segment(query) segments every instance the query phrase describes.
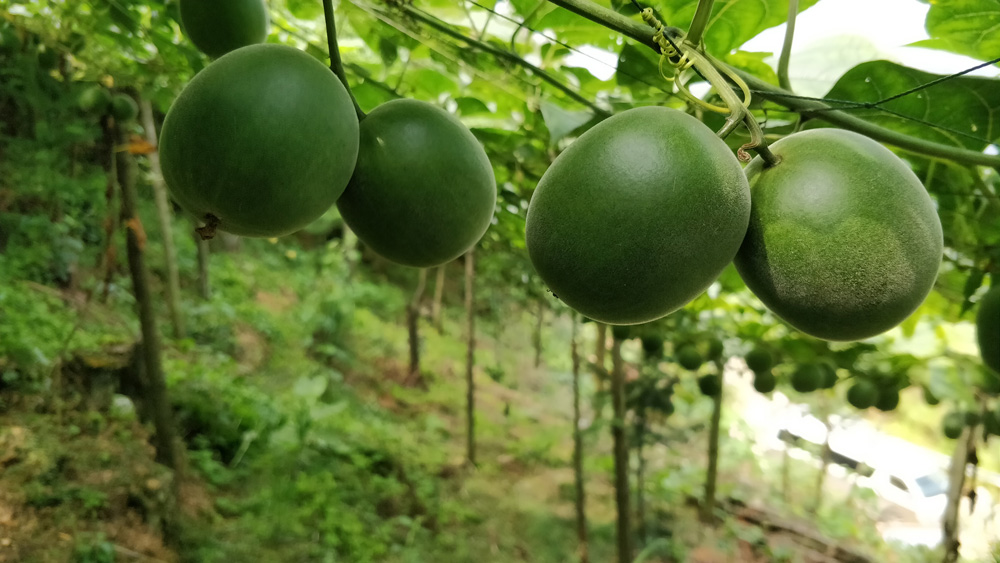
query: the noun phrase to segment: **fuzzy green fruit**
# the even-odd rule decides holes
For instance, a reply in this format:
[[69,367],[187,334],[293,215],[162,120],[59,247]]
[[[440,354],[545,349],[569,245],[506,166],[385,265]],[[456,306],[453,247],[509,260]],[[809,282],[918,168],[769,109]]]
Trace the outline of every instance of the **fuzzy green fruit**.
[[744,358],[749,369],[754,372],[765,372],[769,370],[773,367],[773,357],[769,351],[760,347],[754,347]]
[[724,142],[696,118],[677,110],[660,107],[644,107],[624,111],[596,125],[571,144],[546,171],[531,198],[526,221],[526,242],[530,259],[542,279],[563,302],[584,315],[609,324],[637,324],[661,318],[683,306],[707,288],[730,263],[744,236],[749,215],[749,190],[738,161]]
[[347,188],[337,204],[343,219],[362,242],[387,259],[406,266],[429,267],[447,263],[464,254],[480,240],[492,220],[496,201],[496,186],[492,166],[479,141],[458,119],[441,108],[417,100],[397,99],[378,106],[362,121],[360,129],[360,149],[357,166]]
[[820,362],[819,366],[822,376],[818,389],[830,389],[834,387],[838,381],[836,369],[834,366],[827,362]]
[[754,200],[747,236],[734,262],[747,287],[772,311],[800,331],[822,339],[841,341],[858,340],[877,335],[899,324],[921,304],[933,286],[941,260],[943,241],[941,224],[929,195],[908,166],[883,146],[861,134],[835,129],[816,129],[793,134],[771,145],[771,150],[783,160],[769,169],[758,156],[746,168]]
[[662,357],[664,350],[664,341],[662,337],[645,336],[641,338],[641,343],[645,357],[649,359],[653,359]]
[[979,302],[976,320],[977,328],[977,338],[983,363],[995,372],[1000,375],[1000,283],[994,283],[993,287],[987,292]]
[[704,360],[697,350],[693,345],[684,345],[677,352],[677,360],[680,365],[686,369],[693,371],[699,370]]
[[878,397],[874,405],[878,409],[885,412],[893,411],[897,408],[900,398],[899,390],[894,388],[889,388],[885,389],[881,389],[878,394]]
[[931,406],[935,406],[940,403],[940,399],[931,391],[929,387],[925,386],[923,388],[923,393],[924,399],[927,404]]
[[754,373],[754,378],[753,385],[756,390],[761,393],[769,393],[775,389],[776,385],[776,377],[769,371],[759,371]]
[[112,101],[112,97],[109,91],[101,85],[94,85],[83,90],[77,99],[77,104],[80,110],[87,113],[93,113],[103,115],[110,105]]
[[358,118],[345,88],[330,70],[314,58],[291,47],[267,44],[245,47],[220,58],[194,77],[170,108],[163,125],[160,140],[160,152],[164,177],[176,202],[200,219],[217,218],[219,229],[238,235],[258,237],[278,237],[301,229],[329,209],[344,190],[353,172],[358,152]]
[[878,402],[880,394],[878,389],[874,383],[867,379],[860,379],[851,386],[847,393],[847,397],[848,403],[858,409],[863,410],[875,405]]
[[706,396],[713,397],[717,396],[721,391],[721,380],[717,374],[708,374],[701,376],[698,380],[700,392]]
[[799,367],[792,375],[790,381],[792,386],[797,392],[804,393],[808,393],[817,390],[823,381],[824,375],[823,370],[819,364],[807,364]]
[[952,411],[945,415],[942,420],[942,429],[945,436],[950,439],[956,439],[960,437],[966,425],[966,418],[964,413],[956,411]]
[[181,22],[185,33],[199,50],[216,59],[229,52],[245,46],[262,43],[266,40],[270,26],[268,11],[264,0],[180,0],[179,5]]
[[138,116],[139,109],[132,97],[124,94],[115,94],[111,101],[111,113],[115,120],[121,123],[127,123],[135,120]]

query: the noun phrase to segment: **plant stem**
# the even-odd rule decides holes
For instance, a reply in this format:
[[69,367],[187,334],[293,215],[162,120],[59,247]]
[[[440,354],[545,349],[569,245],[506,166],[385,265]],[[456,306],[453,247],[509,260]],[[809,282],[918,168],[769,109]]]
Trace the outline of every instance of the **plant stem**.
[[331,62],[330,68],[343,84],[351,100],[357,114],[359,121],[365,119],[365,114],[361,109],[351,89],[344,70],[337,42],[335,17],[332,0],[323,0],[329,54]]
[[697,48],[701,44],[704,32],[707,27],[712,11],[714,0],[699,0],[692,22],[684,40]]
[[612,425],[613,448],[614,454],[615,490],[617,514],[617,563],[629,563],[632,559],[632,542],[629,476],[628,472],[629,458],[625,418],[624,379],[624,365],[621,355],[621,341],[614,337],[611,352],[613,367],[611,374],[611,388],[614,417]]
[[788,91],[792,91],[788,73],[788,68],[796,18],[798,10],[798,0],[789,0],[788,15],[784,40],[778,63],[777,75],[780,86]]
[[[877,141],[928,157],[949,160],[962,164],[987,166],[1000,169],[1000,155],[991,155],[976,151],[942,144],[917,138],[870,123],[841,111],[830,111],[828,105],[818,101],[789,98],[792,94],[786,90],[776,87],[741,70],[729,67],[734,73],[742,78],[753,91],[762,97],[796,112],[808,115],[849,130],[866,135]],[[548,0],[553,3],[585,17],[603,26],[623,34],[657,51],[658,47],[652,39],[654,30],[644,24],[596,4],[590,0]]]

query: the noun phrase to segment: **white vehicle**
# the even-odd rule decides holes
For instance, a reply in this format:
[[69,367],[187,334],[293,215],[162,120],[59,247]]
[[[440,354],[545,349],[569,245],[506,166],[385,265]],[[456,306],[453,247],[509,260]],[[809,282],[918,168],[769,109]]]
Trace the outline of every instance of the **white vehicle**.
[[912,512],[919,523],[929,525],[939,524],[947,506],[948,476],[944,468],[918,463],[908,466],[903,463],[891,468],[885,467],[875,468],[871,476],[864,481],[865,485],[871,488],[883,499]]

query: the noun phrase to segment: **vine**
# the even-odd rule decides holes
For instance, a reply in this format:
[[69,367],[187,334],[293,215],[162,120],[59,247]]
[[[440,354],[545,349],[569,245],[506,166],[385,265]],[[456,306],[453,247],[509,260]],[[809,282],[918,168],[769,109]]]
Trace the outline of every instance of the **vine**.
[[325,23],[328,42],[329,57],[331,61],[330,68],[343,84],[349,96],[357,114],[359,121],[364,119],[366,115],[361,109],[354,95],[348,82],[341,58],[337,41],[335,15],[332,0],[323,0]]

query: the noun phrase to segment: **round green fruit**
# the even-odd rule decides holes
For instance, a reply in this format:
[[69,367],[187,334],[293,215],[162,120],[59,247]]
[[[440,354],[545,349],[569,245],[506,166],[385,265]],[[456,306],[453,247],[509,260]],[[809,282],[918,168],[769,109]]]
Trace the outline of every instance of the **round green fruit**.
[[698,370],[701,366],[704,360],[697,350],[693,345],[684,345],[677,351],[677,360],[680,365],[686,369],[693,371]]
[[80,94],[77,100],[77,104],[80,110],[87,113],[94,113],[103,115],[110,105],[112,101],[112,97],[109,91],[101,85],[94,85],[83,90]]
[[696,118],[677,110],[660,107],[633,108],[603,121],[579,137],[552,164],[541,179],[531,199],[526,218],[526,242],[530,260],[545,283],[568,306],[592,318],[611,324],[637,324],[657,319],[675,311],[704,291],[731,261],[745,234],[750,208],[749,191],[739,163],[725,143]]
[[721,380],[719,376],[715,374],[709,374],[699,377],[698,382],[699,390],[706,396],[713,397],[718,395],[721,391]]
[[719,338],[711,338],[708,342],[708,348],[707,359],[714,361],[722,358],[724,351],[724,344]]
[[928,386],[923,386],[923,393],[924,399],[927,404],[931,406],[935,406],[940,403],[940,399],[932,392]]
[[952,411],[945,415],[942,420],[942,429],[945,436],[950,439],[956,439],[960,437],[966,425],[966,418],[964,413],[956,411]]
[[885,412],[891,411],[897,408],[900,399],[899,390],[894,388],[889,388],[880,390],[874,406],[878,409]]
[[644,353],[647,358],[657,358],[662,357],[664,349],[664,342],[662,337],[645,336],[641,338],[641,343]]
[[185,33],[199,50],[214,58],[218,58],[229,52],[245,46],[262,43],[266,40],[270,25],[267,7],[264,0],[180,0],[179,5],[181,22]]
[[299,230],[328,210],[343,192],[354,169],[358,151],[358,119],[345,87],[328,68],[311,56],[288,46],[265,44],[242,48],[218,59],[194,77],[167,112],[160,138],[160,152],[165,180],[176,201],[195,216],[233,234],[256,237],[277,237]]
[[820,361],[819,366],[822,376],[818,389],[830,389],[834,387],[838,381],[838,378],[835,367],[829,363]]
[[123,94],[115,94],[111,101],[111,113],[115,120],[121,123],[127,123],[137,119],[139,110],[136,103],[131,96]]
[[984,295],[979,304],[976,318],[977,332],[977,338],[983,363],[1000,375],[1000,283],[994,283],[991,289]]
[[768,308],[798,330],[821,339],[841,341],[859,340],[877,335],[899,324],[921,304],[933,286],[942,257],[943,233],[935,208],[923,185],[906,164],[880,144],[860,134],[838,129],[816,129],[793,134],[771,145],[772,151],[781,158],[780,164],[767,168],[758,156],[746,168],[752,192],[752,211],[747,235],[734,262],[746,285]]
[[496,202],[496,185],[492,166],[479,141],[458,119],[441,108],[417,100],[399,99],[382,104],[366,116],[360,127],[360,150],[356,168],[347,188],[337,204],[344,221],[357,235],[359,239],[383,257],[400,264],[417,267],[430,267],[450,262],[475,246],[486,231],[492,219]]
[[875,405],[878,402],[880,394],[878,389],[874,383],[867,379],[860,379],[851,386],[847,393],[847,397],[848,403],[858,409],[863,410]]
[[818,389],[823,381],[824,375],[823,370],[819,364],[807,364],[800,367],[793,372],[790,382],[792,386],[797,392],[806,393],[814,391]]
[[754,347],[744,358],[749,369],[755,373],[769,371],[773,366],[773,357],[769,351],[760,347]]
[[769,393],[775,389],[776,385],[776,377],[769,371],[759,371],[754,373],[754,378],[753,385],[756,390],[761,393]]

